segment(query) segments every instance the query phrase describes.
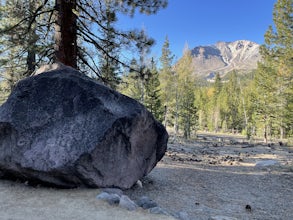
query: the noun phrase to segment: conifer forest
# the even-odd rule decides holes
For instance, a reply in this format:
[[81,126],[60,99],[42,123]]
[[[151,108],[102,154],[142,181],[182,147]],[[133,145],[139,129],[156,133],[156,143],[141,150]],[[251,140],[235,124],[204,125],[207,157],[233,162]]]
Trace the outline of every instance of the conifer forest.
[[[32,76],[39,67],[45,64],[56,62],[60,62],[78,69],[89,76],[114,89],[141,102],[163,125],[176,134],[188,139],[195,137],[197,131],[245,134],[248,139],[261,138],[264,142],[286,139],[293,142],[293,11],[292,0],[277,0],[274,7],[272,23],[264,34],[264,43],[260,48],[261,60],[258,64],[256,69],[248,73],[232,70],[224,76],[216,72],[214,79],[209,81],[194,74],[191,49],[186,45],[183,49],[182,57],[175,59],[168,37],[165,38],[160,57],[151,57],[150,49],[156,40],[150,37],[144,29],[121,30],[116,24],[119,18],[119,14],[135,17],[135,13],[148,14],[155,17],[158,11],[167,7],[167,0],[127,0],[20,0],[1,0],[0,5],[0,104],[4,103],[18,81],[27,77]],[[130,58],[124,54],[136,54]]]

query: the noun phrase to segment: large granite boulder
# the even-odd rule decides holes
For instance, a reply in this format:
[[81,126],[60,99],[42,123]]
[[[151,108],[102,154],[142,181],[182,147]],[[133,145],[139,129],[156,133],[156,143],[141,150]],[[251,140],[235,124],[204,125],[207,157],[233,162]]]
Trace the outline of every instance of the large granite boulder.
[[97,187],[118,187],[124,189],[131,187],[138,180],[150,172],[164,155],[167,145],[168,135],[164,127],[154,119],[150,112],[142,105],[136,101],[100,84],[74,69],[59,64],[59,67],[25,79],[19,82],[6,102],[0,108],[0,176],[7,178],[13,177],[51,184],[62,187],[74,187],[78,186]]

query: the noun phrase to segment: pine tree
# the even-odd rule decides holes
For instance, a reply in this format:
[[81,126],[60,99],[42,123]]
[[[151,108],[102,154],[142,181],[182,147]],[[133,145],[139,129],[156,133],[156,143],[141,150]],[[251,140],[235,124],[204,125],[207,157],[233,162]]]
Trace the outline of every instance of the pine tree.
[[120,92],[133,98],[142,103],[153,115],[157,120],[162,121],[163,119],[163,109],[161,103],[160,91],[160,87],[159,74],[156,67],[153,57],[149,63],[145,65],[143,72],[143,78],[141,73],[135,69],[141,69],[138,64],[137,60],[132,60],[131,65],[132,68],[130,70],[122,79],[122,84],[118,87]]
[[222,85],[221,78],[219,73],[216,73],[215,79],[213,87],[214,88],[214,92],[212,98],[212,102],[213,108],[212,113],[213,125],[215,131],[218,132],[220,125],[221,118],[220,103],[219,97],[222,89]]
[[102,38],[100,42],[101,47],[105,49],[100,51],[99,52],[99,67],[101,79],[103,83],[114,89],[116,89],[120,81],[120,77],[118,75],[120,72],[120,66],[118,61],[119,59],[119,44],[116,39],[115,34],[115,30],[114,26],[117,20],[116,14],[111,4],[111,1],[107,0],[109,1],[105,1],[105,9],[102,11],[103,15],[101,22],[106,28],[102,30]]
[[[119,59],[102,46],[105,46],[100,42],[106,42],[110,32],[113,32],[115,36],[115,43],[112,39],[108,42],[108,46],[112,43],[116,45],[116,48],[124,47],[124,48],[136,46],[137,48],[143,45],[146,49],[153,45],[154,41],[153,39],[147,37],[144,32],[135,30],[127,31],[123,31],[112,26],[107,27],[107,21],[105,25],[105,19],[112,19],[115,12],[119,12],[130,16],[134,15],[135,11],[146,14],[155,14],[158,10],[167,6],[167,0],[158,0],[154,1],[148,0],[140,1],[142,0],[128,0],[130,1],[119,0],[107,1],[109,0],[99,1],[75,0],[68,1],[64,0],[58,0],[61,1],[71,2],[68,7],[71,8],[72,18],[77,17],[77,29],[78,41],[82,42],[91,47],[118,63],[123,65],[127,65],[124,61]],[[77,57],[81,63],[82,63],[97,75],[101,77],[102,72],[99,68],[95,68],[99,65],[96,62],[95,55],[91,54],[85,49],[81,48],[80,43],[77,46]],[[110,5],[111,9],[108,17],[104,15],[104,10],[107,9],[107,4]],[[67,42],[68,46],[70,41],[72,45],[75,45],[75,41],[73,38],[69,38]],[[96,26],[95,33],[91,31],[91,27]],[[75,27],[75,20],[71,19],[73,22],[73,27]],[[70,57],[71,55],[67,53],[66,57]],[[66,28],[70,28],[69,24]],[[106,33],[106,36],[101,36]]]
[[149,74],[147,79],[145,95],[145,100],[144,104],[149,111],[153,114],[156,119],[162,122],[163,118],[163,109],[161,103],[160,91],[160,87],[159,74],[157,69],[153,58],[152,57],[151,62],[149,69]]
[[178,105],[177,103],[178,108],[176,113],[179,117],[180,126],[183,127],[184,138],[190,138],[192,129],[196,125],[197,113],[196,115],[197,110],[195,106],[194,107],[195,101],[195,97],[194,93],[195,89],[195,82],[194,78],[192,74],[193,73],[192,58],[191,52],[187,46],[185,46],[182,58],[177,62],[176,67],[176,71],[178,75]]
[[138,101],[142,100],[141,99],[141,93],[142,93],[141,89],[141,85],[139,76],[139,72],[136,70],[140,68],[139,67],[138,61],[134,59],[133,58],[130,64],[130,69],[124,73],[124,74],[122,77],[122,83],[119,85],[118,90],[119,91],[124,94]]
[[[10,1],[5,1],[0,13],[6,16],[1,16],[1,24],[3,24],[3,18],[11,21],[9,26],[1,27],[0,34],[0,42],[7,42],[7,38],[14,40],[13,45],[15,51],[19,54],[18,58],[27,57],[27,65],[30,72],[34,70],[34,60],[39,59],[43,61],[51,62],[52,58],[56,61],[82,70],[87,70],[88,75],[95,74],[101,78],[101,71],[98,67],[97,51],[104,55],[111,60],[120,64],[127,66],[128,64],[112,53],[112,43],[117,48],[132,48],[139,44],[147,48],[154,44],[154,40],[135,30],[125,31],[106,25],[110,24],[114,16],[114,12],[119,12],[130,16],[134,15],[135,11],[146,14],[154,14],[160,9],[166,7],[168,0],[158,0],[154,1],[148,0],[131,0],[127,1],[121,0],[107,1],[109,0],[98,1],[76,0],[53,0],[36,1],[28,0],[24,2],[19,0],[12,0]],[[32,45],[42,46],[42,51],[35,50]],[[107,12],[107,4],[111,4],[111,10]],[[26,52],[23,53],[23,45],[27,45]],[[53,34],[55,41],[53,46],[51,39]],[[22,12],[22,5],[25,5],[25,13]],[[52,32],[52,24],[54,24],[55,33]],[[23,39],[30,44],[23,44]],[[21,7],[21,13],[17,8]],[[22,46],[18,49],[18,44]],[[115,35],[114,39],[111,34]],[[4,51],[1,46],[0,50]],[[21,67],[22,71],[25,68]]]
[[[226,121],[228,129],[231,129],[232,131],[237,130],[242,130],[243,124],[240,97],[240,90],[236,73],[234,70],[229,77],[229,78],[228,82],[224,85],[223,91],[225,92],[225,96],[226,98],[224,102],[226,108],[225,109],[225,113]],[[221,102],[223,101],[222,99]]]
[[264,64],[258,63],[258,70],[255,79],[255,91],[252,95],[252,99],[254,106],[254,110],[256,111],[255,118],[257,122],[258,134],[262,134],[265,142],[268,142],[268,139],[271,134],[272,127],[275,120],[276,110],[276,105],[275,105],[277,98],[274,93],[276,92],[274,87],[275,83],[275,74],[274,69]]
[[46,32],[47,28],[43,23],[47,18],[42,12],[42,10],[51,11],[48,7],[43,6],[43,1],[38,0],[36,1],[29,0],[24,2],[17,0],[13,0],[4,2],[0,7],[0,56],[1,54],[0,63],[1,73],[4,80],[2,83],[5,89],[4,89],[9,94],[15,83],[22,78],[28,76],[33,73],[37,65],[44,60],[44,55],[50,50],[50,40],[43,42],[51,35]]
[[173,110],[172,109],[172,100],[174,100],[176,95],[176,90],[177,86],[176,85],[177,81],[176,79],[176,75],[172,69],[174,56],[171,51],[170,48],[170,44],[167,36],[166,35],[165,41],[162,48],[162,54],[160,58],[161,67],[160,72],[159,78],[160,80],[161,96],[162,104],[163,104],[165,109],[164,116],[164,124],[167,128],[167,124]]
[[[266,142],[268,134],[278,134],[281,139],[292,129],[293,120],[292,113],[293,112],[292,105],[293,107],[292,101],[293,91],[292,87],[293,81],[293,18],[293,9],[292,0],[278,0],[275,5],[273,13],[274,27],[271,25],[265,35],[265,44],[261,47],[260,52],[263,58],[263,63],[260,63],[258,67],[258,73],[256,77],[256,90],[261,92],[260,97],[255,98],[258,99],[257,108],[258,113],[264,122],[264,138]],[[265,104],[265,106],[260,106],[260,100],[264,100],[261,104]]]
[[196,87],[195,94],[195,106],[197,107],[198,123],[199,129],[207,131],[208,127],[209,118],[207,106],[208,100],[207,91],[207,87],[203,87],[205,86],[197,88]]
[[221,91],[222,87],[222,81],[219,73],[216,73],[215,78],[214,84],[215,92],[215,96],[218,97]]
[[255,84],[254,86],[255,81],[256,80],[252,79],[248,81],[246,86],[243,88],[241,93],[242,93],[245,105],[246,119],[246,129],[245,133],[247,137],[248,140],[253,140],[253,139],[256,134],[256,108],[255,110],[256,105],[254,105],[254,101],[256,96],[255,93]]

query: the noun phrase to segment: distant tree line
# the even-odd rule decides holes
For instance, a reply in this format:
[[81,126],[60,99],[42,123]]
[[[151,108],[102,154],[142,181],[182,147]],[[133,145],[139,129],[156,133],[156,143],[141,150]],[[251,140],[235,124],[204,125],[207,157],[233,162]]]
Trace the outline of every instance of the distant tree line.
[[[194,96],[188,93],[190,87],[185,84],[180,84],[180,76],[182,68],[175,68],[175,73],[169,66],[169,71],[168,76],[164,76],[168,68],[163,69],[161,74],[164,78],[162,88],[164,101],[174,113],[172,116],[176,126],[177,116],[182,114],[177,107],[184,106],[184,111],[190,109],[182,103],[176,104],[179,99],[176,95],[187,97],[194,102],[193,107],[198,118],[195,117],[193,122],[197,129],[218,132],[236,132],[246,134],[248,138],[255,136],[262,137],[266,143],[273,138],[277,138],[281,139],[293,136],[293,17],[292,0],[278,0],[274,7],[273,16],[274,26],[270,26],[268,30],[265,34],[265,44],[261,46],[260,51],[262,57],[262,61],[258,63],[258,69],[244,76],[239,72],[233,71],[228,74],[224,80],[217,73],[213,83],[204,82],[195,78],[191,78],[194,87]],[[188,68],[188,62],[185,62],[185,72]],[[182,65],[182,60],[179,60],[178,66]],[[166,63],[167,58],[161,63]],[[179,91],[183,90],[187,93],[183,93]],[[179,74],[179,78],[175,77]],[[169,85],[173,82],[173,86]]]
[[191,131],[204,130],[216,132],[228,132],[245,134],[249,139],[255,136],[262,137],[266,143],[273,138],[283,139],[293,137],[293,35],[292,0],[278,0],[274,7],[273,16],[274,26],[271,26],[265,34],[265,44],[261,46],[260,51],[262,57],[262,61],[258,63],[258,68],[254,71],[244,75],[239,71],[233,71],[227,74],[223,80],[217,73],[214,82],[206,82],[196,77],[193,73],[192,57],[189,49],[185,47],[183,56],[175,64],[171,49],[167,37],[162,49],[162,55],[160,59],[159,79],[160,83],[159,90],[161,105],[161,113],[160,120],[168,127],[173,127],[175,134],[181,133],[187,138],[191,137]]

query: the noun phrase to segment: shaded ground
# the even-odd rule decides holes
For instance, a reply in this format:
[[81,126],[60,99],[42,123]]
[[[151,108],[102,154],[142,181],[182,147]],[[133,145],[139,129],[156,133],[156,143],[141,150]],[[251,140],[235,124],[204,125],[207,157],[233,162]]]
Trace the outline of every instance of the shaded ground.
[[[293,149],[276,144],[271,146],[259,144],[255,145],[250,145],[240,138],[223,136],[219,137],[205,134],[200,136],[196,141],[185,142],[179,140],[170,142],[167,154],[150,175],[142,180],[143,188],[135,187],[125,192],[133,201],[141,196],[148,196],[169,212],[174,213],[181,211],[188,213],[189,219],[204,220],[236,219],[245,220],[257,219],[262,220],[278,219],[287,220],[293,219]],[[173,219],[166,216],[150,214],[142,210],[131,212],[117,207],[113,207],[95,198],[101,190],[95,189],[73,189],[69,190],[53,189],[42,187],[30,187],[22,183],[0,180],[0,219],[53,219],[103,219],[147,219]],[[271,166],[254,166],[260,161],[270,159],[278,163]]]

